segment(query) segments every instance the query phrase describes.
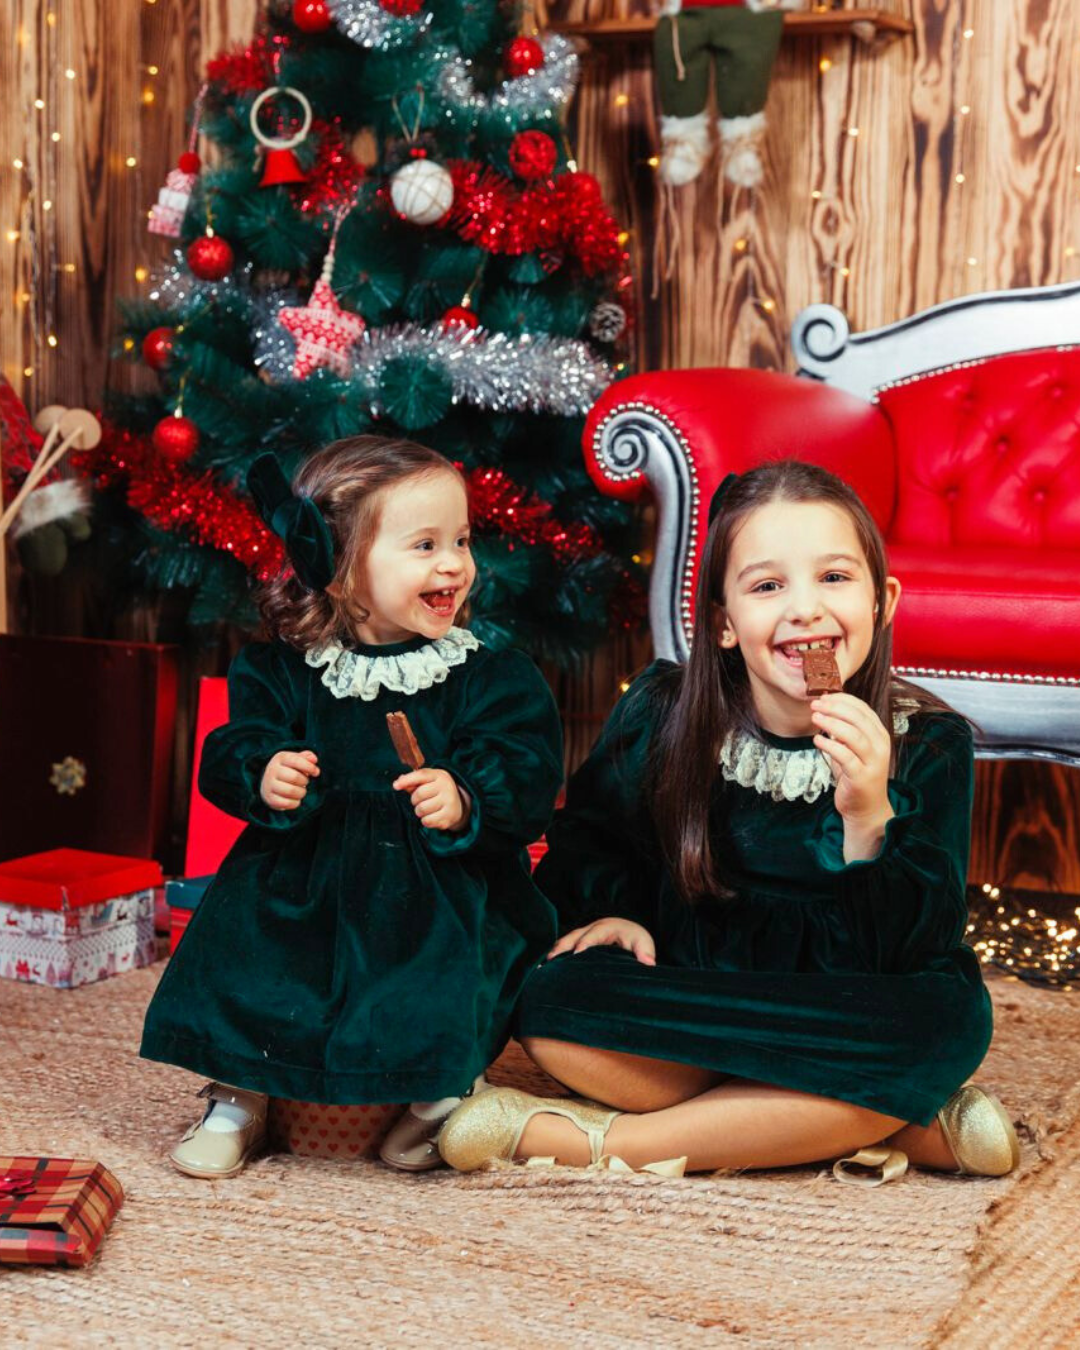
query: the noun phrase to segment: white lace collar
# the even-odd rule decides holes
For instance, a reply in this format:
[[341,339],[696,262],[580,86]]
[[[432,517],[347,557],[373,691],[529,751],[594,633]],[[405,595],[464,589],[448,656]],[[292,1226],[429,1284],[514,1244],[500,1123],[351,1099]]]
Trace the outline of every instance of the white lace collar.
[[[802,799],[812,804],[823,792],[832,788],[835,782],[831,764],[816,747],[785,748],[772,745],[747,732],[732,732],[726,738],[720,753],[720,767],[724,779],[752,789],[777,801]],[[894,716],[894,729],[897,735],[904,735],[909,729],[909,718],[903,711],[895,711]]]
[[445,681],[451,669],[463,663],[482,644],[470,631],[453,626],[445,636],[408,650],[400,650],[401,643],[381,654],[375,646],[356,652],[335,643],[306,652],[306,664],[312,667],[326,666],[320,679],[335,698],[358,697],[365,701],[375,700],[382,688],[408,696]]

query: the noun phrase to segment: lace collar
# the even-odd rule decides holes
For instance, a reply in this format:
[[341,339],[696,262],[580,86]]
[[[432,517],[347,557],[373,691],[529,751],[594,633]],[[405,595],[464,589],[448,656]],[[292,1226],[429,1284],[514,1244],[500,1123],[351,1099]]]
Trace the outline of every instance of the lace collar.
[[[805,738],[796,738],[790,747],[771,744],[745,731],[728,734],[720,753],[720,767],[724,779],[771,797],[775,801],[793,801],[799,799],[812,803],[834,786],[833,769],[825,756]],[[894,732],[903,736],[909,730],[909,716],[898,709],[894,714]]]
[[445,681],[453,667],[460,665],[482,644],[470,631],[453,626],[444,637],[429,641],[418,638],[409,642],[382,646],[364,646],[359,650],[347,649],[335,643],[306,652],[305,663],[314,668],[324,666],[320,682],[337,698],[358,697],[365,701],[374,701],[382,688],[408,696]]

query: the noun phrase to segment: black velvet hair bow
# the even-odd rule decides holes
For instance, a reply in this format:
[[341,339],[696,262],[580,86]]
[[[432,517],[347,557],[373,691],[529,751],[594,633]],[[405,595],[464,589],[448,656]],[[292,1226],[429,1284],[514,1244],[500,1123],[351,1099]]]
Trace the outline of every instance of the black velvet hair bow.
[[251,464],[247,477],[247,486],[266,525],[284,541],[289,560],[297,577],[310,590],[324,590],[332,580],[335,572],[333,538],[327,521],[312,498],[295,494],[275,454],[263,453]]
[[708,523],[710,527],[718,513],[723,501],[731,487],[737,480],[739,475],[733,472],[727,474],[716,489],[711,499],[708,512]]

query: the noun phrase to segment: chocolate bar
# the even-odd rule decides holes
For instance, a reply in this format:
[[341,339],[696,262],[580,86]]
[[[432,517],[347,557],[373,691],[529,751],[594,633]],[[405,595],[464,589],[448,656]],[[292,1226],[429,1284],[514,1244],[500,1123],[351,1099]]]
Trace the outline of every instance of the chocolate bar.
[[842,691],[843,684],[833,651],[828,648],[818,648],[803,651],[803,671],[807,694],[813,696]]
[[403,712],[388,712],[386,718],[389,732],[399,759],[409,770],[417,770],[424,766],[424,756],[410,725],[407,715]]

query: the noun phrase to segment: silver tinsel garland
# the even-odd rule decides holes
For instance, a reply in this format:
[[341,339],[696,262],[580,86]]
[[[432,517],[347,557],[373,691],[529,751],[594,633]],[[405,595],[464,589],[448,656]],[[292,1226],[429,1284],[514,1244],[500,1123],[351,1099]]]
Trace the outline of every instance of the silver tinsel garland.
[[202,280],[194,276],[187,263],[185,253],[180,249],[173,249],[172,260],[152,270],[148,299],[161,302],[164,307],[187,305],[194,301],[234,299],[246,304],[250,303],[253,266],[248,262],[235,267],[222,279],[214,281]]
[[545,55],[543,64],[533,72],[503,81],[490,95],[477,92],[471,73],[471,65],[456,49],[444,48],[433,53],[433,63],[444,63],[437,87],[438,95],[447,107],[457,112],[468,112],[477,117],[488,112],[503,117],[510,125],[528,116],[553,116],[569,102],[577,85],[579,60],[570,42],[561,36],[548,34],[539,39]]
[[350,39],[362,47],[389,50],[411,43],[431,25],[433,15],[427,10],[412,16],[395,16],[384,9],[374,0],[327,0],[327,5],[336,27]]
[[[451,380],[454,402],[466,402],[490,411],[527,411],[568,416],[585,414],[613,377],[611,369],[582,342],[572,339],[484,333],[478,330],[430,330],[413,324],[364,331],[354,350],[356,376],[377,385],[384,363],[399,357],[424,357],[441,365]],[[372,407],[377,414],[382,411],[376,393]]]

